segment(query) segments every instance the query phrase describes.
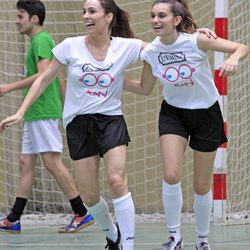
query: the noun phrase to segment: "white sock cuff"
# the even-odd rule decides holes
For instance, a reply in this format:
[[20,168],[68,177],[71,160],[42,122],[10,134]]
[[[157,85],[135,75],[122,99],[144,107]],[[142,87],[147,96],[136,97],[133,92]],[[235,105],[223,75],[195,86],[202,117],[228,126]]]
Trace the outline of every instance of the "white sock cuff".
[[85,205],[85,206],[91,215],[91,211],[95,211],[95,213],[98,213],[103,211],[103,209],[107,210],[108,212],[108,206],[105,200],[100,196],[100,201],[96,204],[93,206],[89,207]]
[[162,185],[162,190],[163,194],[174,195],[175,195],[181,192],[181,182],[180,182],[176,184],[169,184],[163,180]]
[[112,199],[113,204],[115,207],[116,211],[120,211],[125,210],[130,207],[131,207],[131,204],[133,207],[133,202],[132,197],[130,191],[129,193],[123,196],[116,199]]
[[212,191],[210,190],[209,192],[203,195],[196,194],[196,193],[194,194],[195,202],[199,202],[199,204],[204,205],[210,204],[212,199]]

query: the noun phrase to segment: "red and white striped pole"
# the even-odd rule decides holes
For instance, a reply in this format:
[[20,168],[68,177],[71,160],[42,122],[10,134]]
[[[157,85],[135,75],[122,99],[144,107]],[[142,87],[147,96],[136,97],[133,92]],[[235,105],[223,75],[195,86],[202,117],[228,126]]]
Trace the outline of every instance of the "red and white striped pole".
[[[226,222],[226,201],[227,197],[226,178],[227,162],[226,164],[227,156],[227,143],[220,146],[217,152],[215,161],[214,166],[214,175],[213,182],[214,180],[213,189],[213,213],[214,225],[219,225]],[[226,111],[227,107],[227,77],[220,77],[219,75],[220,67],[224,61],[224,54],[220,52],[215,52],[214,61],[214,69],[215,67],[214,76],[214,80],[220,94],[219,102],[222,110],[223,116],[225,122],[224,126],[227,134],[227,115]],[[218,36],[225,39],[228,39],[228,0],[215,0],[215,31]]]

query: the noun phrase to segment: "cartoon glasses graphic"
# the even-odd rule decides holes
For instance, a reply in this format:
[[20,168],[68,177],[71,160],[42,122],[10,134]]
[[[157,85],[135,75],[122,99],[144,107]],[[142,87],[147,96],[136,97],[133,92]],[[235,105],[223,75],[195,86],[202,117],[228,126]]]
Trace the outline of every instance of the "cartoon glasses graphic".
[[195,70],[196,69],[192,68],[186,64],[181,64],[178,69],[172,66],[167,68],[164,74],[163,73],[163,78],[171,82],[176,82],[180,76],[182,79],[186,79],[190,78]]
[[96,76],[92,73],[88,73],[79,79],[80,83],[81,82],[86,86],[91,87],[95,86],[97,84],[102,87],[105,88],[109,87],[112,83],[115,80],[109,74],[105,73],[100,74],[98,77]]

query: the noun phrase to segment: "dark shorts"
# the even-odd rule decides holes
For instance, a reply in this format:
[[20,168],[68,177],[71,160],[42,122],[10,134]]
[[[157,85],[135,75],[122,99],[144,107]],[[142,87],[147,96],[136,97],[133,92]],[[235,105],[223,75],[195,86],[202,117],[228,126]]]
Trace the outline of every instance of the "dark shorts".
[[170,134],[175,134],[183,137],[189,140],[189,146],[193,149],[198,151],[207,152],[211,152],[216,150],[223,143],[227,142],[227,138],[224,129],[224,124],[220,108],[218,101],[210,107],[206,109],[194,109],[196,110],[178,108],[170,105],[163,100],[161,107],[159,118],[159,135]]
[[99,114],[92,114],[90,115],[79,115],[74,118],[66,127],[67,135],[67,140],[71,159],[78,160],[95,155],[100,155],[101,157],[108,151],[113,148],[117,146],[123,145],[127,145],[130,139],[125,121],[122,115],[111,116]]

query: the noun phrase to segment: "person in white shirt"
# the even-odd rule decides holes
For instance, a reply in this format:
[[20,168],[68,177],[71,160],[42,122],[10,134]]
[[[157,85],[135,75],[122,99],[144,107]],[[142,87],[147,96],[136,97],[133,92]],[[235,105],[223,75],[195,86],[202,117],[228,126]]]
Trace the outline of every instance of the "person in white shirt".
[[141,52],[141,58],[144,62],[141,81],[126,80],[124,89],[137,93],[147,95],[151,92],[157,79],[163,86],[162,94],[164,99],[162,103],[159,118],[159,127],[160,143],[163,161],[164,173],[162,192],[162,196],[167,226],[169,230],[169,238],[163,245],[164,250],[178,250],[183,249],[183,243],[180,231],[182,203],[181,176],[182,163],[185,150],[189,140],[189,145],[194,151],[194,173],[193,188],[195,193],[194,206],[194,211],[196,218],[196,229],[197,235],[196,250],[210,250],[207,239],[212,205],[212,194],[211,190],[213,166],[217,148],[227,140],[224,130],[222,114],[218,102],[219,95],[213,79],[207,56],[207,50],[219,51],[232,54],[221,66],[220,75],[233,74],[237,69],[239,60],[249,54],[249,49],[244,45],[220,38],[214,39],[195,32],[197,27],[185,1],[169,0],[155,0],[152,6],[151,21],[154,31],[157,36],[154,41]]

